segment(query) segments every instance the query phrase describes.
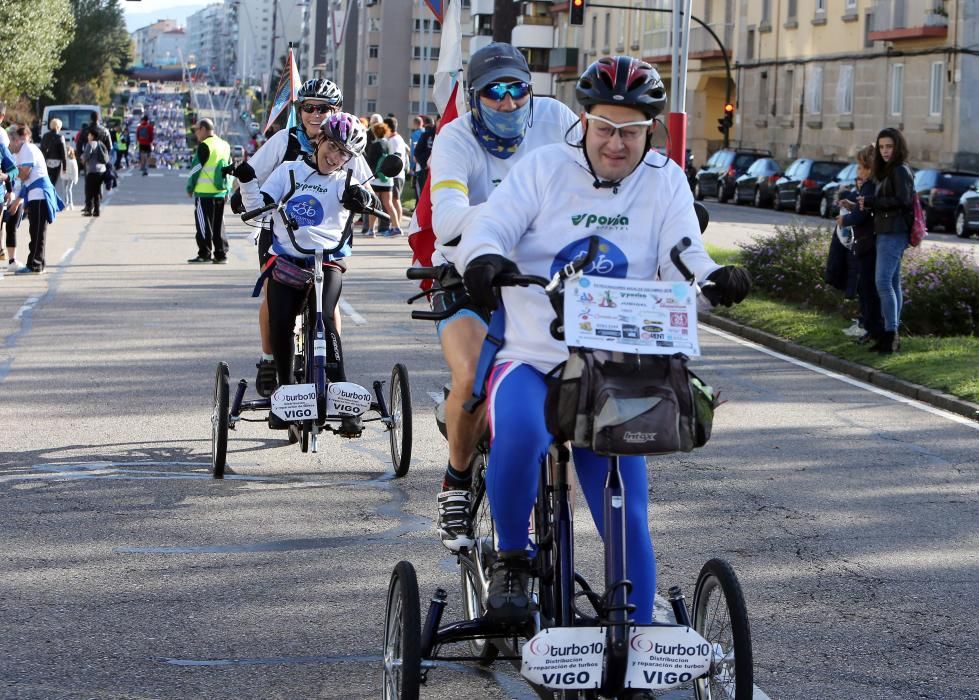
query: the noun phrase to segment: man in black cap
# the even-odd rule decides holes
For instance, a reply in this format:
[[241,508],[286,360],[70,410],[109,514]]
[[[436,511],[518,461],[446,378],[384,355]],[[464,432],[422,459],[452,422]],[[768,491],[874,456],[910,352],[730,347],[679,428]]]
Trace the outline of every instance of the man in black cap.
[[[436,243],[434,263],[453,262],[454,248],[491,194],[517,161],[537,147],[580,138],[577,116],[563,104],[551,98],[533,96],[530,69],[524,56],[511,44],[494,42],[472,54],[467,70],[469,112],[445,125],[435,140],[430,161],[431,195]],[[488,313],[471,303],[436,326],[453,385],[445,406],[449,459],[438,500],[438,530],[444,545],[454,551],[473,545],[473,531],[469,515],[471,475],[469,465],[477,440],[485,429],[485,411],[470,414],[462,407],[472,394],[475,369],[487,328]],[[433,310],[447,309],[462,293],[435,289],[430,299]]]

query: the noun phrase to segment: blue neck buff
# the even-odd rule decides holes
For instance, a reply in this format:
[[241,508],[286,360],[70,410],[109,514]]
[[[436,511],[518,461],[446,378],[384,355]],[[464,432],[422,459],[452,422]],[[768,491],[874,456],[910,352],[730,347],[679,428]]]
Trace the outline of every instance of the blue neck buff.
[[489,154],[500,159],[507,159],[515,153],[523,139],[530,116],[532,99],[512,112],[501,112],[484,106],[475,93],[470,93],[470,107],[472,115],[472,129],[474,134]]
[[296,135],[300,145],[304,153],[315,153],[315,150],[305,132],[304,128],[300,127],[296,129]]

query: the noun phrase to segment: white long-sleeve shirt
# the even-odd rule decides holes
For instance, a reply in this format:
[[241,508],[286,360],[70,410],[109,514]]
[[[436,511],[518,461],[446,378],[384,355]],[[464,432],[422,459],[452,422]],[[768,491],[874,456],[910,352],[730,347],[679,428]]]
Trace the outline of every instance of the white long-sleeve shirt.
[[[449,123],[439,132],[434,142],[430,163],[431,192],[433,229],[436,237],[436,248],[445,260],[455,260],[454,246],[448,245],[459,238],[481,210],[493,191],[515,166],[537,148],[551,144],[564,142],[568,131],[579,119],[564,103],[550,98],[534,97],[531,121],[516,152],[507,159],[500,159],[489,154],[477,140],[472,131],[472,114],[468,113]],[[580,128],[574,128],[567,137],[572,143],[580,139]]]
[[[651,150],[641,165],[622,181],[618,189],[595,189],[582,150],[562,144],[541,147],[523,159],[497,188],[466,232],[456,251],[455,265],[462,271],[477,256],[496,253],[512,260],[522,273],[550,278],[560,267],[585,253],[590,235],[601,237],[600,253],[584,273],[639,280],[680,280],[684,279],[669,258],[670,249],[686,235],[693,243],[683,254],[684,263],[700,281],[719,267],[704,250],[690,189],[684,172],[674,162]],[[500,361],[522,361],[545,373],[568,357],[567,346],[551,337],[549,327],[555,314],[542,288],[503,288],[502,293],[506,319],[505,342],[498,355]]]

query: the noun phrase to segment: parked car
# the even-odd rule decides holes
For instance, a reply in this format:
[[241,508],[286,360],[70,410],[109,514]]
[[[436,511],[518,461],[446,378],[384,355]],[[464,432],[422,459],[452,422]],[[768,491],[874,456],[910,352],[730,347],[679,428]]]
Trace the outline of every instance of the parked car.
[[961,195],[955,211],[955,234],[961,238],[968,238],[975,232],[979,232],[979,182]]
[[835,218],[839,213],[838,195],[854,188],[856,184],[857,172],[857,163],[854,162],[843,168],[836,177],[823,187],[822,194],[818,207],[819,215],[824,218]]
[[745,173],[736,179],[733,200],[735,204],[750,203],[759,208],[771,206],[774,199],[774,184],[783,173],[782,169],[778,162],[772,158],[763,157],[756,160]]
[[921,169],[914,176],[914,187],[924,212],[926,220],[926,227],[930,230],[938,226],[949,232],[954,231],[956,209],[963,194],[974,186],[979,178],[979,173],[933,169]]
[[724,203],[734,195],[735,183],[736,179],[745,173],[758,158],[765,157],[771,157],[771,151],[754,149],[732,148],[719,150],[713,154],[695,176],[694,195],[697,200],[701,200],[707,196],[717,197],[720,202]]
[[774,204],[776,210],[792,208],[799,214],[816,209],[823,194],[823,187],[835,178],[846,164],[832,161],[799,158],[788,167],[783,175],[775,183],[776,194]]

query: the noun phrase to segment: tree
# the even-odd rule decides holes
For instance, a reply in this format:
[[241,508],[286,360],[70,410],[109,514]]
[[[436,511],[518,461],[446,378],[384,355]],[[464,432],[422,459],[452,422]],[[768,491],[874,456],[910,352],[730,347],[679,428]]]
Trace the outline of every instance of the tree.
[[125,25],[124,15],[119,0],[70,0],[76,28],[74,37],[63,53],[64,63],[57,72],[53,92],[55,100],[61,102],[90,102],[96,104],[107,102],[117,74],[130,62],[132,55],[132,43]]
[[63,61],[62,52],[73,38],[75,25],[70,0],[1,0],[0,5],[0,84],[0,98],[12,102],[23,95],[32,99],[38,97],[51,85],[54,74]]

